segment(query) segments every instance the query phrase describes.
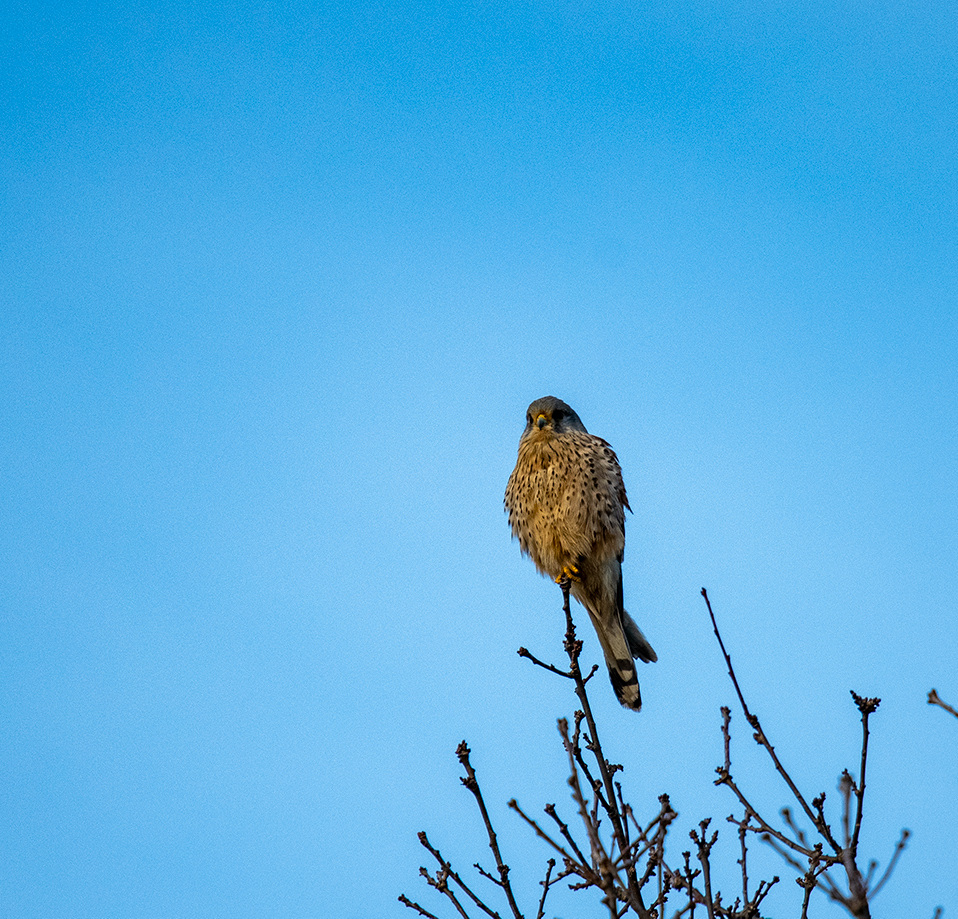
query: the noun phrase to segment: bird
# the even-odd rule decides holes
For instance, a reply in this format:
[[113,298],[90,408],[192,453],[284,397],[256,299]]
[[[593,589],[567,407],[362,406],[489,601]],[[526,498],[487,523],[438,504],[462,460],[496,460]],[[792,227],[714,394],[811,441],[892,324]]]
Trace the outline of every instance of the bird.
[[530,556],[540,573],[560,583],[568,579],[572,595],[587,610],[601,646],[615,695],[623,706],[639,712],[642,702],[634,658],[653,663],[658,658],[647,638],[623,606],[622,564],[625,539],[624,528],[626,508],[631,512],[617,456],[610,445],[600,437],[590,434],[575,411],[565,402],[551,395],[533,401],[527,409],[525,428],[520,438],[516,465],[507,483],[504,504],[513,538],[517,538],[523,554]]

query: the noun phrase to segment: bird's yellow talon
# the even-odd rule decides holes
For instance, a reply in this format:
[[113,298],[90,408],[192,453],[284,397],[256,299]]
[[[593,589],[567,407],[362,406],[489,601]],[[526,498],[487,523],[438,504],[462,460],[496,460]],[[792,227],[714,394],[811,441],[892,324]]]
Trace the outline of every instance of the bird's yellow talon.
[[576,582],[581,581],[579,569],[573,564],[563,566],[562,572],[559,576],[555,578],[555,583],[560,584],[564,581]]

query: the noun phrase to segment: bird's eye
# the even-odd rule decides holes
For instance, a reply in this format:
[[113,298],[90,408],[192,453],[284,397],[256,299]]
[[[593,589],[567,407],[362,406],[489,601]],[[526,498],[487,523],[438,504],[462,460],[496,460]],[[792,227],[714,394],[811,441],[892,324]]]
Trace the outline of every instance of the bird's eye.
[[564,418],[566,413],[562,409],[558,409],[553,412],[553,420],[557,422],[562,421]]

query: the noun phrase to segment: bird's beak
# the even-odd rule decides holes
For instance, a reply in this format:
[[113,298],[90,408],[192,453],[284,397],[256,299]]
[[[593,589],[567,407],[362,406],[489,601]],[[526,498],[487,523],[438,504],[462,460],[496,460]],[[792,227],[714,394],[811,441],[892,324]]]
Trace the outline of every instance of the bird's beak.
[[536,424],[539,429],[541,429],[547,425],[547,419],[545,414],[539,414],[536,420]]

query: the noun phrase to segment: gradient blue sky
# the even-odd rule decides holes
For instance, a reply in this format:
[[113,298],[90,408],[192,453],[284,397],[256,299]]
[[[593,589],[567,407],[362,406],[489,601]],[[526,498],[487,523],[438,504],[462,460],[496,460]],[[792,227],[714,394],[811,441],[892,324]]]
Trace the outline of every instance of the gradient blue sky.
[[[547,393],[565,398],[618,452],[635,515],[628,519],[625,599],[661,657],[641,672],[645,711],[621,711],[603,678],[594,695],[610,756],[628,763],[627,789],[640,812],[667,790],[679,812],[672,857],[704,815],[722,823],[733,801],[711,784],[721,753],[719,706],[734,701],[698,590],[707,585],[749,698],[807,794],[834,793],[841,768],[857,768],[859,724],[847,690],[883,697],[873,728],[863,851],[885,862],[903,825],[915,833],[897,875],[875,906],[885,916],[955,915],[958,723],[924,701],[931,686],[958,702],[958,631],[954,595],[958,541],[958,36],[954,4],[718,3],[160,3],[18,5],[0,14],[0,302],[2,306],[2,623],[0,912],[11,919],[143,919],[403,916],[399,892],[441,909],[418,878],[420,828],[464,869],[487,854],[474,806],[458,784],[454,746],[467,738],[518,886],[530,903],[547,856],[504,805],[513,794],[531,811],[553,800],[571,816],[554,719],[573,710],[569,688],[515,656],[517,646],[560,657],[560,595],[511,544],[500,504],[528,402]],[[769,811],[788,799],[748,744],[741,717],[733,721],[737,771]],[[798,914],[791,872],[755,847],[755,876],[783,875],[768,911]],[[735,890],[735,833],[725,827],[721,882]],[[815,916],[842,915],[822,899]]]

